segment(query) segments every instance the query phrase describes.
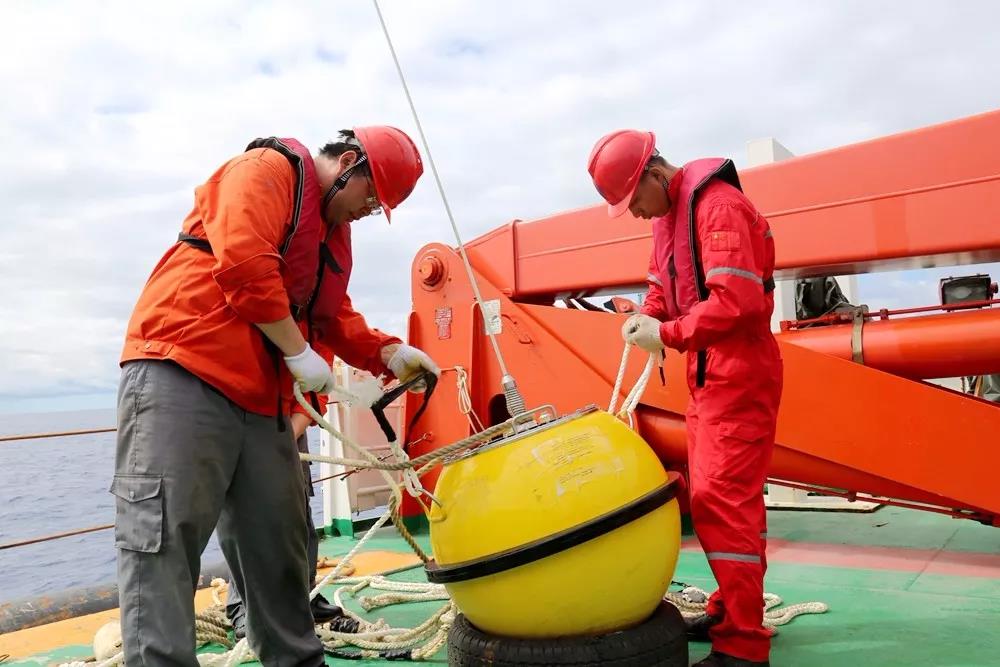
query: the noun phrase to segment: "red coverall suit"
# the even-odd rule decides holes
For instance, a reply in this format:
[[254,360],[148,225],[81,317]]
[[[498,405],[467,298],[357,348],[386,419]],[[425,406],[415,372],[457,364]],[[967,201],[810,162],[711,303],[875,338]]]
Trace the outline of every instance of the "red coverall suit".
[[[697,186],[682,187],[686,177],[702,179],[693,163],[677,173],[668,187],[672,206],[668,215],[654,221],[654,247],[649,278],[649,291],[641,312],[661,320],[660,337],[667,347],[688,352],[689,407],[686,414],[691,511],[694,527],[720,589],[709,599],[708,615],[723,619],[710,630],[714,650],[751,661],[767,661],[771,635],[763,626],[763,578],[766,568],[766,524],[763,488],[772,452],[782,384],[782,361],[769,325],[773,306],[774,245],[768,224],[739,189],[717,177],[706,178]],[[698,257],[699,263],[674,256],[680,234],[691,235],[689,257]],[[686,287],[701,285],[693,299]]]

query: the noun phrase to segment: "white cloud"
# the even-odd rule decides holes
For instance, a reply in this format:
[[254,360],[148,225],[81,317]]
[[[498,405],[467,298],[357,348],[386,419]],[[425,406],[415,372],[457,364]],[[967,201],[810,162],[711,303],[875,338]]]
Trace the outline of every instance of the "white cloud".
[[[232,2],[2,3],[0,13],[6,36],[0,43],[0,175],[0,285],[0,410],[16,396],[113,392],[125,322],[144,280],[179,228],[197,184],[256,135],[295,135],[314,148],[351,124],[391,123],[417,135],[370,3]],[[612,127],[639,126],[657,129],[661,148],[676,163],[707,154],[729,154],[742,164],[746,140],[774,135],[799,155],[994,108],[996,81],[1000,80],[1000,48],[993,35],[1000,8],[990,1],[960,3],[942,13],[939,3],[736,3],[585,2],[415,3],[394,0],[381,3],[455,212],[467,240],[514,218],[526,219],[595,202],[584,164],[593,141]],[[388,229],[381,220],[367,220],[355,230],[356,258],[352,294],[374,325],[401,333],[409,303],[409,262],[424,243],[452,240],[429,172]],[[899,288],[865,281],[865,292],[888,302],[913,289],[910,299],[933,302],[936,288],[904,278]]]

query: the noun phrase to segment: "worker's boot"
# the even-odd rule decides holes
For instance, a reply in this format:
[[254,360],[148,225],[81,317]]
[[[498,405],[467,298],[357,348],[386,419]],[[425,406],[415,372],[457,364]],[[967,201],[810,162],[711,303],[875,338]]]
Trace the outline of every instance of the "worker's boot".
[[[355,633],[360,629],[357,621],[346,615],[340,607],[331,604],[320,594],[311,601],[311,609],[315,623],[327,623],[330,631],[345,633]],[[232,619],[234,635],[237,640],[244,638],[246,634],[246,627],[245,614],[240,610]]]
[[232,619],[232,624],[235,638],[237,641],[244,638],[246,635],[246,623],[245,614],[240,613]]
[[344,614],[341,608],[332,604],[321,594],[317,594],[311,601],[310,606],[312,615],[315,623],[325,623]]
[[701,614],[690,618],[685,618],[688,639],[692,641],[705,642],[710,642],[709,632],[710,628],[721,622],[721,618],[705,614]]
[[325,623],[330,631],[344,633],[357,633],[360,628],[358,621],[346,614],[341,607],[332,604],[321,594],[317,594],[311,601],[311,608],[314,621],[318,624]]
[[715,651],[712,651],[707,657],[693,665],[693,667],[770,667],[769,661],[752,661],[735,657]]

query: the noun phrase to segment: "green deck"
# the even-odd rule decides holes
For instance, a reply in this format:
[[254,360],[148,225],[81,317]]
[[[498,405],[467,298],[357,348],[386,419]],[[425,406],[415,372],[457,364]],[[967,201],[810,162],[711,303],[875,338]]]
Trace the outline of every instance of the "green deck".
[[[844,665],[888,667],[892,666],[981,667],[1000,664],[1000,530],[927,513],[885,508],[872,514],[814,513],[782,511],[769,513],[771,543],[766,590],[781,596],[787,604],[821,600],[831,606],[828,614],[803,616],[783,627],[773,643],[771,662],[777,666],[840,667]],[[696,545],[685,545],[674,579],[710,590],[715,586],[705,559]],[[382,616],[394,626],[412,627],[426,618],[441,603],[433,602],[394,606],[372,612],[372,618]],[[37,660],[23,660],[11,664],[36,665],[88,656],[89,646],[68,646]],[[324,539],[320,553],[334,557],[345,554],[355,543],[350,537]],[[405,552],[407,547],[399,537],[379,537],[371,541],[371,548]],[[421,568],[394,574],[399,580],[424,581]],[[395,665],[399,662],[330,660],[328,664]],[[707,654],[708,645],[691,644],[692,663]],[[448,664],[443,649],[429,664]]]

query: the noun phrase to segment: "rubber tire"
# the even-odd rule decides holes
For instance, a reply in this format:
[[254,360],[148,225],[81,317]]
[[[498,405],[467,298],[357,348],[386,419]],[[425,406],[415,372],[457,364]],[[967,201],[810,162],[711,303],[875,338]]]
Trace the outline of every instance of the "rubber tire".
[[685,623],[680,613],[674,606],[664,601],[645,622],[628,629],[597,636],[550,639],[519,639],[489,635],[474,627],[463,614],[459,614],[449,632],[447,652],[449,667],[535,667],[545,665],[583,667],[687,667],[689,657]]

